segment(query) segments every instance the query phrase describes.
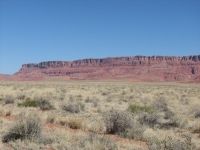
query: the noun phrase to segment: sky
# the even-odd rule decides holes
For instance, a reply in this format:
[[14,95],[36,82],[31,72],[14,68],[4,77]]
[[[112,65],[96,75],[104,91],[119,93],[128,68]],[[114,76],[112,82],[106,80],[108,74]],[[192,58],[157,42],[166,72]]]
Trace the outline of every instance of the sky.
[[70,61],[88,58],[98,58],[141,55],[148,56],[158,55],[161,56],[179,56],[196,55],[200,54],[200,0],[16,0],[0,0],[0,74],[12,74],[16,72],[21,68],[22,64],[33,63],[39,63],[43,61]]

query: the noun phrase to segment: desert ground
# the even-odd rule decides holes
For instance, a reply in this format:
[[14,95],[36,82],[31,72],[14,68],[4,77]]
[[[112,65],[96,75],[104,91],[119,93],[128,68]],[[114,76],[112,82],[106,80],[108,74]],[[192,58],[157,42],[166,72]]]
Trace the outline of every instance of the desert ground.
[[166,82],[149,83],[121,81],[60,81],[16,82],[0,81],[0,149],[5,150],[63,150],[144,150],[200,150],[200,84],[190,83]]

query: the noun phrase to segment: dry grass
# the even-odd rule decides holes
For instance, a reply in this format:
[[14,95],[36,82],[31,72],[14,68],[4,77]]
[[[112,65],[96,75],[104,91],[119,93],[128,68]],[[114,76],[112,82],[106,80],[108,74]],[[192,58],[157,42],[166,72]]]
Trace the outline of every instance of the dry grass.
[[[59,82],[47,81],[45,82],[0,82],[0,137],[2,141],[15,124],[19,121],[18,116],[23,113],[26,117],[36,112],[42,124],[41,135],[38,141],[21,138],[14,140],[6,141],[7,144],[0,143],[0,149],[76,149],[121,149],[140,150],[157,148],[162,149],[162,145],[168,145],[168,149],[200,149],[200,134],[199,130],[200,124],[199,110],[200,102],[200,84],[164,83],[142,83],[114,81],[101,82],[89,81],[75,81]],[[115,137],[113,141],[110,134]],[[119,141],[118,136],[122,137]]]

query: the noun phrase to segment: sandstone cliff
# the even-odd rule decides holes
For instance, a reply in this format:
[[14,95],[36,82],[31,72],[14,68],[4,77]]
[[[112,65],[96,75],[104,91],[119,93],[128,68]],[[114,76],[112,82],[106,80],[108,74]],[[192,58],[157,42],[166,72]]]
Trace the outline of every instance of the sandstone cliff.
[[66,76],[72,79],[98,80],[101,79],[129,79],[139,81],[161,81],[194,80],[199,79],[200,73],[200,55],[196,55],[194,56],[185,56],[181,57],[169,56],[144,56],[122,57],[114,57],[99,59],[87,59],[72,61],[71,62],[67,61],[54,61],[42,62],[38,64],[32,64],[34,63],[26,64],[22,65],[22,68],[16,73],[13,76],[17,77],[22,80],[40,80],[50,76],[59,76],[61,77]]

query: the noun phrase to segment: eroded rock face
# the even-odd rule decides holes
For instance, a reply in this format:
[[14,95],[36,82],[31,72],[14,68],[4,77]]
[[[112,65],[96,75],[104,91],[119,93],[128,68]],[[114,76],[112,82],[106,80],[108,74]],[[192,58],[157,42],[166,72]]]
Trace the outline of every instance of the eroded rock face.
[[199,78],[200,72],[200,55],[193,56],[186,56],[182,57],[168,56],[144,56],[122,57],[114,57],[99,59],[87,59],[72,61],[73,62],[65,61],[54,61],[42,62],[38,64],[24,64],[20,70],[13,75],[23,80],[37,80],[44,79],[49,76],[67,76],[71,79],[85,79],[89,80],[114,79],[130,79],[138,81],[166,81],[189,80],[194,80]]

